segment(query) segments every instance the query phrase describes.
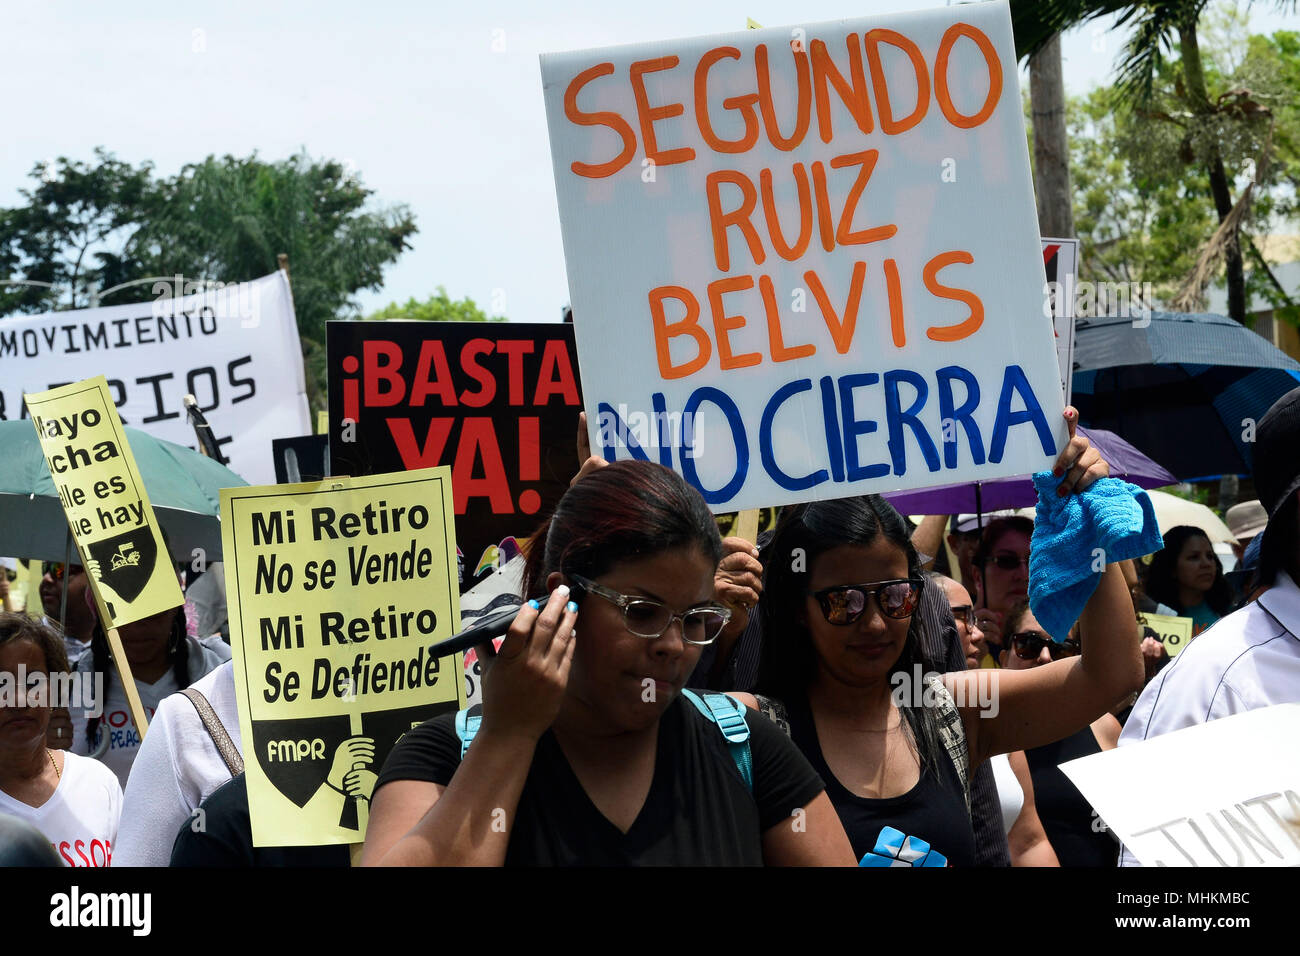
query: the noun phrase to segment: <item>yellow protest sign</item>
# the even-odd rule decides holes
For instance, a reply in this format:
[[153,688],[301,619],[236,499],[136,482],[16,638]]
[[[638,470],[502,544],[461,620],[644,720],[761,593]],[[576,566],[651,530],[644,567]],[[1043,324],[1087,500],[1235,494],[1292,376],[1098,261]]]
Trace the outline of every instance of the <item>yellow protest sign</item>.
[[414,725],[464,704],[463,656],[438,659],[429,652],[432,645],[459,629],[459,595],[450,468],[444,467],[393,474],[222,490],[221,505],[228,607],[253,840],[255,846],[358,844],[363,840],[375,779],[397,739]]
[[1189,644],[1193,637],[1194,622],[1191,618],[1154,614],[1144,614],[1143,618],[1147,625],[1156,631],[1170,658],[1174,657]]
[[182,605],[183,597],[142,479],[132,455],[105,376],[101,376],[24,397],[77,546],[109,629],[118,627]]

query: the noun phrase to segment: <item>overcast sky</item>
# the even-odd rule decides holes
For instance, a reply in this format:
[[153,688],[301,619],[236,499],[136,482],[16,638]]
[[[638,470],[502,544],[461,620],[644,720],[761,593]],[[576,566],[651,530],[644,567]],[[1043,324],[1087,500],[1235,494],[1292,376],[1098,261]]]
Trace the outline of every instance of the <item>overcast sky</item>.
[[[411,249],[386,274],[384,289],[360,296],[366,310],[445,286],[453,297],[470,296],[484,307],[521,321],[557,320],[568,297],[538,64],[539,53],[743,29],[747,16],[766,26],[811,22],[935,7],[940,0],[659,0],[653,3],[576,0],[446,3],[337,0],[113,0],[0,0],[0,71],[7,113],[0,145],[0,206],[13,204],[34,163],[62,155],[87,160],[101,144],[132,164],[151,159],[163,175],[213,153],[280,159],[300,150],[353,163],[379,204],[409,204],[419,228]],[[1066,85],[1078,93],[1106,80],[1124,36],[1090,24],[1066,36],[1063,48]],[[1256,11],[1251,22],[1256,33],[1284,27],[1281,15]]]

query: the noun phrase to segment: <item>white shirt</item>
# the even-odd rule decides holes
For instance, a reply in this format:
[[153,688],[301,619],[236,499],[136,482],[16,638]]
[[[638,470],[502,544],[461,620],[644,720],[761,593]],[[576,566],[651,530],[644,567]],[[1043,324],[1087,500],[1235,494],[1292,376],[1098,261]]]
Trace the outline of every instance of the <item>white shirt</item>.
[[998,754],[989,759],[992,768],[999,799],[1005,833],[1009,835],[1024,806],[1024,791],[1009,762],[1009,754]]
[[[125,793],[123,823],[119,837],[117,857],[120,866],[168,866],[176,835],[182,826],[193,819],[193,811],[216,789],[231,779],[231,775],[189,699],[177,693],[161,701],[132,768]],[[237,749],[243,754],[236,700],[233,663],[226,662],[192,685],[207,698]]]
[[105,867],[110,865],[118,835],[119,820],[123,804],[123,793],[115,776],[101,762],[64,751],[64,767],[54,793],[41,807],[32,807],[0,791],[0,811],[17,817],[33,825],[49,840],[57,854],[70,867]]
[[[99,759],[116,774],[121,785],[126,786],[132,763],[140,748],[140,737],[130,714],[125,691],[117,671],[113,669],[94,743],[86,739],[86,728],[89,719],[84,708],[69,708],[73,724],[73,753],[92,756],[107,736],[108,748]],[[191,684],[224,662],[231,660],[231,649],[218,637],[199,640],[189,637],[189,675]],[[159,702],[180,689],[170,668],[156,683],[148,684],[136,679],[136,687],[148,720],[152,723]],[[87,652],[77,662],[75,670],[84,673],[94,672],[93,654]]]
[[[1285,572],[1279,572],[1275,584],[1254,602],[1219,620],[1196,638],[1146,687],[1137,701],[1119,739],[1120,747],[1181,729],[1276,704],[1300,702],[1300,590]],[[1119,864],[1123,866],[1140,865],[1125,849]]]

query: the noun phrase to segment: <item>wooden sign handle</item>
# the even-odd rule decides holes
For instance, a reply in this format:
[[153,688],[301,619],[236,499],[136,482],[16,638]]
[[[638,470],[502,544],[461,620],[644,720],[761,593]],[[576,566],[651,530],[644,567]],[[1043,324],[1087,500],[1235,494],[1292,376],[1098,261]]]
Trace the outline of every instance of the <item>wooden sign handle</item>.
[[751,509],[738,512],[733,531],[734,536],[742,538],[752,544],[756,542],[760,517],[760,509]]
[[144,710],[117,627],[106,628],[107,636],[115,665],[126,694],[130,714],[142,741],[146,734],[148,723]]

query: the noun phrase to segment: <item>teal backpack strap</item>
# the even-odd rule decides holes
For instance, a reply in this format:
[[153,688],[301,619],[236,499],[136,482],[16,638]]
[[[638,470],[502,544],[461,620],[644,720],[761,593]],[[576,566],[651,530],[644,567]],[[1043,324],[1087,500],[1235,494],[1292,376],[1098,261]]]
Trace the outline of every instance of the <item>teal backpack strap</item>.
[[482,720],[481,714],[470,715],[471,708],[466,708],[458,711],[455,720],[455,727],[457,735],[461,742],[461,759],[463,760],[475,735],[478,731]]
[[746,709],[743,704],[724,694],[708,692],[699,694],[684,688],[682,693],[700,713],[717,726],[726,740],[732,759],[749,789],[753,791],[752,758],[750,742],[750,731],[745,717]]

